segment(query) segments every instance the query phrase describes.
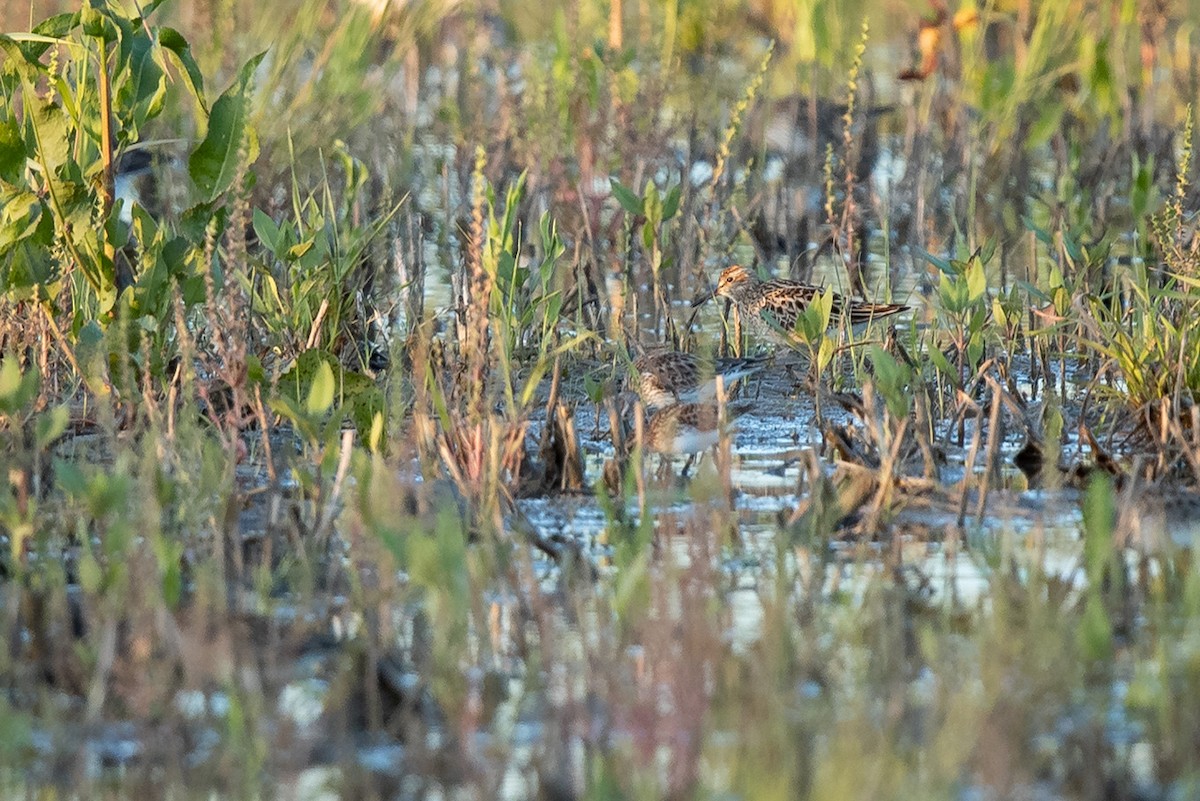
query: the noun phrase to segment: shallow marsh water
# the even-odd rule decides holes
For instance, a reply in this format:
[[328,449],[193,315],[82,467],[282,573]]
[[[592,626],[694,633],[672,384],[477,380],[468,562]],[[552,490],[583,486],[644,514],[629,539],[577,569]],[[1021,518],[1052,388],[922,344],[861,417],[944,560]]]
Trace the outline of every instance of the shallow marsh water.
[[[1011,426],[999,446],[999,486],[987,496],[913,503],[887,520],[887,537],[805,536],[793,519],[818,482],[801,470],[815,448],[824,475],[832,473],[812,396],[797,384],[806,369],[786,358],[739,391],[755,403],[731,438],[730,497],[709,454],[687,479],[647,477],[648,537],[634,498],[616,515],[609,501],[586,492],[519,499],[514,507],[543,537],[574,543],[595,574],[579,577],[513,534],[512,553],[492,554],[493,542],[429,554],[390,575],[385,536],[362,522],[354,479],[322,560],[337,567],[328,583],[312,578],[302,549],[271,530],[281,514],[258,498],[303,498],[306,476],[268,481],[256,451],[233,472],[248,506],[219,512],[241,521],[238,545],[259,554],[274,542],[280,573],[252,576],[222,611],[246,630],[223,631],[223,621],[196,622],[180,636],[163,609],[162,627],[197,647],[188,660],[217,665],[148,711],[131,703],[126,716],[94,713],[88,693],[51,688],[31,702],[17,686],[0,703],[38,712],[10,718],[20,757],[0,766],[0,787],[20,795],[334,798],[848,798],[1182,800],[1199,784],[1189,750],[1200,746],[1186,708],[1196,696],[1194,610],[1152,596],[1176,568],[1169,560],[1192,546],[1197,515],[1164,515],[1168,558],[1147,565],[1139,550],[1118,550],[1122,563],[1149,576],[1127,611],[1101,640],[1087,605],[1122,582],[1089,560],[1082,492],[1068,488],[1031,489],[1010,463],[1024,437]],[[450,277],[461,267],[472,138],[439,130],[436,110],[460,90],[457,71],[445,69],[432,76],[413,124],[422,130],[406,144],[412,207],[429,232],[420,242],[423,302],[447,333],[454,303]],[[912,304],[917,339],[931,327],[937,274],[910,238],[891,233],[916,215],[902,136],[885,132],[869,182],[884,221],[869,232],[868,293]],[[758,252],[741,233],[702,263],[673,265],[666,289],[677,325],[690,316],[687,304],[728,260],[754,261]],[[678,179],[702,189],[716,173],[679,129],[645,165],[664,186]],[[814,175],[794,183],[783,160],[767,155],[765,169],[737,168],[736,185],[754,178],[806,215],[825,198]],[[567,388],[592,484],[613,449],[576,375]],[[965,189],[949,154],[932,159],[945,174],[929,196],[937,244],[950,240]],[[1065,358],[1051,359],[1060,376],[1035,376],[1023,353],[1012,368],[1021,393],[1062,380],[1065,404],[1081,403],[1092,375]],[[935,424],[943,486],[964,480],[976,417],[958,433],[945,419]],[[992,290],[1028,278],[1057,258],[1044,253],[987,265]],[[1044,146],[1022,192],[1052,195],[1062,166]],[[607,175],[594,175],[577,199],[618,216]],[[811,265],[813,280],[845,289],[845,264],[826,257]],[[404,519],[416,534],[468,541],[467,528]],[[710,348],[722,326],[715,303],[697,316],[701,346]],[[80,436],[66,458],[106,465],[112,457]],[[746,71],[722,56],[709,65],[714,80],[739,81]],[[876,90],[909,106],[917,93],[885,77]],[[543,188],[532,203],[538,210],[567,211],[573,205]],[[650,315],[632,323],[645,345],[662,339]],[[1069,465],[1086,450],[1071,432],[1060,448]],[[485,68],[486,80],[508,79],[519,92],[522,72]],[[908,46],[888,42],[871,51],[902,62]],[[854,427],[850,414],[825,403],[824,420]],[[639,309],[655,307],[648,284],[640,284]],[[1127,236],[1117,240],[1112,260],[1134,250]],[[404,304],[396,304],[396,336],[405,330]],[[399,469],[398,483],[414,482],[414,464]],[[779,255],[771,265],[780,275],[794,267]],[[614,238],[599,245],[606,257],[618,257]],[[380,706],[408,722],[380,721]],[[186,541],[205,557],[210,540]],[[86,595],[73,577],[68,598]],[[276,449],[300,449],[284,436]]]

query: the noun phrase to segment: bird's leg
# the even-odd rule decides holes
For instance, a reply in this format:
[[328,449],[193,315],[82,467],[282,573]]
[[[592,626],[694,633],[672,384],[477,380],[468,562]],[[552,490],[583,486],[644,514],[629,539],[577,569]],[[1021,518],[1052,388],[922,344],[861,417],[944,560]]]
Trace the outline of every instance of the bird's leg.
[[656,475],[656,480],[660,482],[664,481],[669,477],[671,470],[670,458],[665,455],[660,455],[659,466]]
[[681,478],[687,478],[690,469],[697,460],[697,454],[690,454],[687,459],[681,471]]

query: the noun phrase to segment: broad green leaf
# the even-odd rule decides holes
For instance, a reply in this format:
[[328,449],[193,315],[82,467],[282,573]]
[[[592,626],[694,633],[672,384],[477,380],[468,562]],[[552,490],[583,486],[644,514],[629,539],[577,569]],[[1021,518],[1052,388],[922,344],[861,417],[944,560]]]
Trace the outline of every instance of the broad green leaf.
[[384,416],[382,412],[375,411],[372,417],[370,431],[367,440],[368,446],[371,452],[378,453],[383,440],[384,428]]
[[967,300],[967,291],[965,283],[958,279],[953,279],[947,275],[943,275],[939,283],[939,298],[944,309],[951,314],[959,314],[964,310]]
[[625,211],[632,215],[640,215],[643,210],[643,201],[632,191],[619,182],[615,177],[611,181],[611,186],[614,196]]
[[332,406],[336,390],[336,383],[332,369],[328,362],[322,360],[316,370],[305,404],[305,410],[310,415],[316,415],[323,414]]
[[1077,632],[1077,643],[1085,660],[1095,662],[1106,661],[1112,658],[1112,628],[1108,613],[1098,590],[1093,590],[1088,595]]
[[12,183],[20,181],[26,158],[26,150],[16,118],[10,118],[0,119],[0,179]]
[[1026,137],[1027,146],[1031,148],[1037,147],[1049,140],[1051,136],[1059,131],[1062,125],[1062,119],[1066,111],[1065,104],[1048,102],[1043,108],[1031,127]]
[[279,236],[279,227],[272,218],[260,209],[255,208],[253,214],[253,228],[260,241],[270,252],[275,252]]
[[15,411],[15,402],[19,396],[19,391],[22,381],[22,375],[15,357],[7,355],[0,364],[0,401],[6,411]]
[[1032,231],[1037,239],[1044,244],[1053,245],[1053,236],[1046,230],[1037,225],[1030,216],[1022,216],[1022,222],[1028,231]]
[[120,42],[124,37],[132,32],[132,24],[130,20],[111,10],[105,0],[87,0],[81,10],[80,19],[84,34],[102,39],[105,43]]
[[835,345],[832,339],[828,337],[822,337],[817,356],[818,370],[825,370],[831,362],[835,353]]
[[69,419],[69,410],[67,405],[59,405],[48,411],[39,415],[35,427],[35,434],[37,449],[43,450],[51,445],[66,429]]
[[996,236],[991,236],[980,247],[977,254],[980,262],[985,265],[989,263],[993,257],[997,248],[998,240]]
[[5,74],[11,71],[29,80],[35,80],[44,73],[44,68],[38,60],[41,53],[47,49],[54,40],[50,39],[46,42],[38,41],[30,42],[26,40],[19,40],[8,34],[0,34],[0,53],[5,55],[6,59],[3,63]]
[[665,221],[672,219],[676,214],[679,208],[681,197],[681,186],[676,184],[668,191],[662,205],[662,220]]
[[381,390],[362,374],[347,372],[346,376],[349,384],[354,385],[353,378],[361,378],[365,385],[353,386],[353,390],[347,392],[347,404],[350,408],[350,418],[363,441],[370,442],[377,419],[380,427],[378,442],[382,442],[386,433],[385,399]]
[[142,3],[138,8],[141,16],[138,19],[139,22],[144,21],[157,10],[157,8],[164,4],[168,0],[149,0],[149,2]]
[[966,275],[968,294],[968,302],[973,303],[979,300],[985,292],[987,287],[986,280],[986,276],[983,264],[979,259],[972,259],[968,268]]
[[60,489],[73,499],[82,499],[87,491],[87,481],[80,467],[75,463],[64,459],[54,458],[53,463],[55,487]]
[[48,214],[44,214],[44,209],[38,197],[33,192],[0,192],[0,254],[4,254],[27,239],[35,237],[34,244],[49,246],[49,241],[37,241],[36,235],[46,222],[52,225]]
[[1001,302],[999,298],[993,298],[991,307],[993,317],[1000,326],[1008,326],[1011,322],[1003,304]]
[[94,596],[102,589],[103,581],[102,571],[95,557],[89,548],[83,548],[78,563],[78,575],[81,589],[90,596]]
[[1113,556],[1112,533],[1116,514],[1113,485],[1107,476],[1098,472],[1088,485],[1084,497],[1082,511],[1084,538],[1084,565],[1089,579],[1095,581],[1103,578],[1102,571]]
[[981,331],[976,331],[971,337],[968,342],[967,352],[969,363],[974,366],[981,362],[984,350],[984,343]]
[[928,355],[930,359],[941,374],[950,380],[955,387],[960,386],[960,377],[957,370],[952,366],[942,351],[937,346],[929,349]]
[[190,46],[186,39],[175,29],[168,27],[158,29],[159,44],[176,58],[191,86],[192,94],[199,102],[204,110],[207,111],[207,103],[204,93],[203,76],[199,67],[192,54]]
[[119,60],[113,79],[118,86],[116,94],[116,112],[128,129],[121,132],[125,137],[136,138],[140,127],[160,112],[166,95],[166,75],[157,60],[153,41],[141,31],[130,40],[128,58]]
[[69,157],[71,144],[70,136],[71,128],[70,123],[62,108],[51,102],[37,101],[32,104],[32,113],[27,113],[26,119],[30,130],[25,139],[27,143],[34,143],[35,155],[49,176],[53,176]]
[[891,414],[897,418],[907,417],[911,408],[911,398],[907,388],[911,378],[911,371],[888,352],[877,345],[872,345],[869,350],[870,363],[874,371],[876,384],[885,401]]
[[584,375],[583,383],[585,394],[592,403],[602,403],[606,393],[606,388],[603,382],[599,381],[593,374],[588,373]]
[[312,250],[315,244],[315,240],[311,238],[305,241],[292,246],[288,249],[285,255],[287,260],[294,261],[301,259]]
[[189,159],[189,172],[193,180],[208,200],[213,200],[230,186],[242,166],[243,157],[247,165],[257,158],[257,140],[247,123],[249,93],[255,71],[265,55],[265,51],[246,61],[233,85],[227,89],[213,105],[209,120],[209,126],[204,141],[194,150]]
[[945,275],[955,275],[957,272],[949,261],[940,257],[934,255],[926,251],[921,251],[924,258],[932,264],[941,272]]
[[1037,299],[1048,304],[1052,300],[1051,296],[1034,285],[1026,281],[1016,281],[1015,286],[1023,290],[1032,298]]
[[652,181],[648,182],[642,205],[647,222],[653,226],[657,226],[662,218],[662,204],[656,184]]

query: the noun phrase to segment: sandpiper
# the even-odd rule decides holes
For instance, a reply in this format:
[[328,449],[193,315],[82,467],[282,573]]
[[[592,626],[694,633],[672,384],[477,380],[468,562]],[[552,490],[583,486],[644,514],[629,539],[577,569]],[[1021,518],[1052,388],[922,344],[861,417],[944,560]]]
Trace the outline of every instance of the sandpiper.
[[[754,272],[742,266],[734,265],[724,270],[713,293],[697,299],[692,306],[697,306],[714,297],[724,297],[733,302],[747,327],[756,335],[774,339],[788,345],[794,345],[795,340],[790,334],[795,328],[797,320],[818,293],[826,291],[821,287],[788,279],[760,280]],[[908,305],[871,303],[833,293],[830,325],[837,325],[845,315],[851,325],[857,325],[908,310]]]
[[[716,404],[690,403],[677,403],[665,407],[654,413],[648,420],[646,430],[646,445],[649,450],[666,455],[696,454],[716,445],[721,437],[720,414]],[[725,418],[727,423],[749,410],[751,404],[743,402],[727,404]]]
[[722,379],[726,390],[730,389],[733,382],[762,370],[769,360],[765,358],[720,358],[708,360],[691,353],[675,351],[648,352],[634,360],[633,367],[637,374],[635,387],[643,402],[651,412],[680,402],[693,403],[716,400],[718,376]]

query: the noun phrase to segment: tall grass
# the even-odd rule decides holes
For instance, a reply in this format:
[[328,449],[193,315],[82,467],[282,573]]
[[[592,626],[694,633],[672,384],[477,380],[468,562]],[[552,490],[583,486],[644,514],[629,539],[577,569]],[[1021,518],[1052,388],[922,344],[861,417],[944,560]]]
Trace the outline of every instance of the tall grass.
[[[404,3],[382,16],[354,7],[295,1],[282,12],[226,2],[138,7],[98,1],[0,43],[0,451],[5,485],[0,504],[0,783],[10,792],[215,794],[261,796],[320,782],[351,796],[674,798],[951,798],[1048,792],[1063,798],[1188,797],[1197,780],[1200,726],[1185,699],[1195,690],[1197,577],[1190,552],[1165,539],[1124,548],[1149,522],[1148,504],[1188,503],[1196,477],[1195,200],[1190,125],[1174,115],[1186,82],[1149,83],[1158,70],[1183,79],[1196,32],[1188,19],[1076,1],[993,7],[935,22],[942,51],[923,83],[899,87],[894,53],[919,22],[894,3]],[[638,436],[619,491],[592,498],[585,392],[606,401],[605,377],[635,343],[715,350],[719,319],[677,315],[717,267],[761,253],[769,271],[842,270],[849,262],[801,237],[808,188],[823,187],[832,242],[866,231],[854,264],[912,276],[917,319],[830,390],[822,380],[815,419],[781,365],[756,390],[800,430],[820,423],[841,468],[804,449],[802,478],[776,518],[760,512],[725,443],[685,486],[646,475]],[[1014,431],[1039,447],[1043,485],[1078,484],[1078,521],[1057,532],[1002,491]],[[135,151],[154,151],[166,201],[117,203],[114,171]],[[814,131],[814,161],[768,150],[765,133],[798,85],[807,93],[786,125]],[[801,324],[819,373],[835,356],[827,293]],[[596,541],[537,519],[538,510],[574,507],[599,530]],[[779,230],[757,231],[768,188],[785,198]],[[1060,435],[1083,424],[1090,454]],[[405,296],[403,332],[391,325],[395,297]],[[867,159],[867,132],[889,146]]]

